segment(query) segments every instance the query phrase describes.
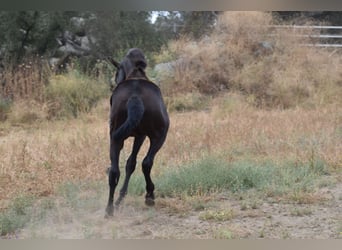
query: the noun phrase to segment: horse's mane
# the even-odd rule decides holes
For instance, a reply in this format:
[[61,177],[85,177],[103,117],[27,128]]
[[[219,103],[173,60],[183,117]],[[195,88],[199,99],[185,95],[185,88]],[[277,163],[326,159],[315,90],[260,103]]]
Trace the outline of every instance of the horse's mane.
[[146,74],[145,70],[140,67],[137,67],[133,69],[126,78],[126,80],[133,79],[142,79],[149,80]]

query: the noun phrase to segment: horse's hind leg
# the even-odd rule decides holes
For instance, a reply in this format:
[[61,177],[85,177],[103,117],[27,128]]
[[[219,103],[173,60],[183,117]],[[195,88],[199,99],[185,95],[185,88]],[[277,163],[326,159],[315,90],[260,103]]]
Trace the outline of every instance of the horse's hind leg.
[[125,178],[124,183],[120,191],[120,195],[118,199],[116,200],[115,205],[118,206],[127,193],[128,185],[130,178],[135,169],[136,165],[136,161],[137,155],[146,137],[147,136],[141,136],[139,137],[135,137],[135,138],[131,155],[129,157],[126,164],[126,174]]
[[145,204],[149,206],[153,206],[155,197],[154,196],[154,185],[153,183],[150,175],[154,160],[154,158],[156,154],[162,146],[165,140],[166,136],[161,137],[163,138],[158,138],[156,139],[150,138],[150,147],[147,154],[142,163],[142,168],[146,183],[146,189]]
[[108,172],[109,190],[109,194],[108,203],[106,209],[106,217],[111,216],[113,216],[114,209],[113,204],[114,195],[115,189],[119,181],[120,175],[119,164],[118,166],[120,151],[123,146],[123,142],[116,143],[111,137],[110,148],[110,152],[111,166]]

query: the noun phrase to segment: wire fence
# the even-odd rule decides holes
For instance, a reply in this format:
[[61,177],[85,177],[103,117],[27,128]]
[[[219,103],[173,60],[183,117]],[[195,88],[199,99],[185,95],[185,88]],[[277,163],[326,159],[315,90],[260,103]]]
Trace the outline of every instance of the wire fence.
[[295,31],[299,29],[306,30],[304,29],[311,30],[317,30],[317,34],[300,34],[299,36],[297,32],[296,36],[298,36],[310,38],[310,43],[303,44],[306,46],[312,46],[326,48],[342,48],[342,26],[319,26],[315,25],[311,26],[303,25],[304,26],[298,25],[272,25],[271,28],[280,29],[287,29],[290,31]]

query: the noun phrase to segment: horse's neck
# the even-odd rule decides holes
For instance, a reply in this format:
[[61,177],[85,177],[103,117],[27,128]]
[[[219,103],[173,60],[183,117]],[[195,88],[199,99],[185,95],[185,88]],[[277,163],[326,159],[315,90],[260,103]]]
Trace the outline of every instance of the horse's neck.
[[148,79],[143,69],[139,68],[135,68],[137,69],[134,69],[132,73],[126,78],[128,79],[144,79],[148,80]]

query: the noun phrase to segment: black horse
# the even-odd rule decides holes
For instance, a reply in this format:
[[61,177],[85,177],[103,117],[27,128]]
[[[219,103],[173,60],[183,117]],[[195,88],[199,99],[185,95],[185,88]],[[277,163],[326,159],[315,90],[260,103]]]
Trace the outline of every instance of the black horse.
[[150,146],[147,154],[142,162],[142,169],[146,183],[146,190],[145,203],[150,206],[154,205],[154,185],[151,179],[150,174],[155,156],[163,144],[166,138],[169,126],[169,117],[159,87],[147,79],[145,72],[146,64],[145,57],[140,49],[130,49],[121,64],[112,59],[110,60],[117,68],[115,80],[117,85],[113,91],[110,101],[110,155],[111,165],[108,172],[109,184],[109,197],[106,212],[106,216],[112,216],[114,209],[113,202],[115,189],[118,183],[120,175],[119,164],[119,156],[125,140],[132,135],[134,140],[132,152],[127,161],[126,166],[126,176],[118,198],[115,203],[117,207],[126,195],[130,177],[135,169],[137,155],[146,137],[150,139]]

